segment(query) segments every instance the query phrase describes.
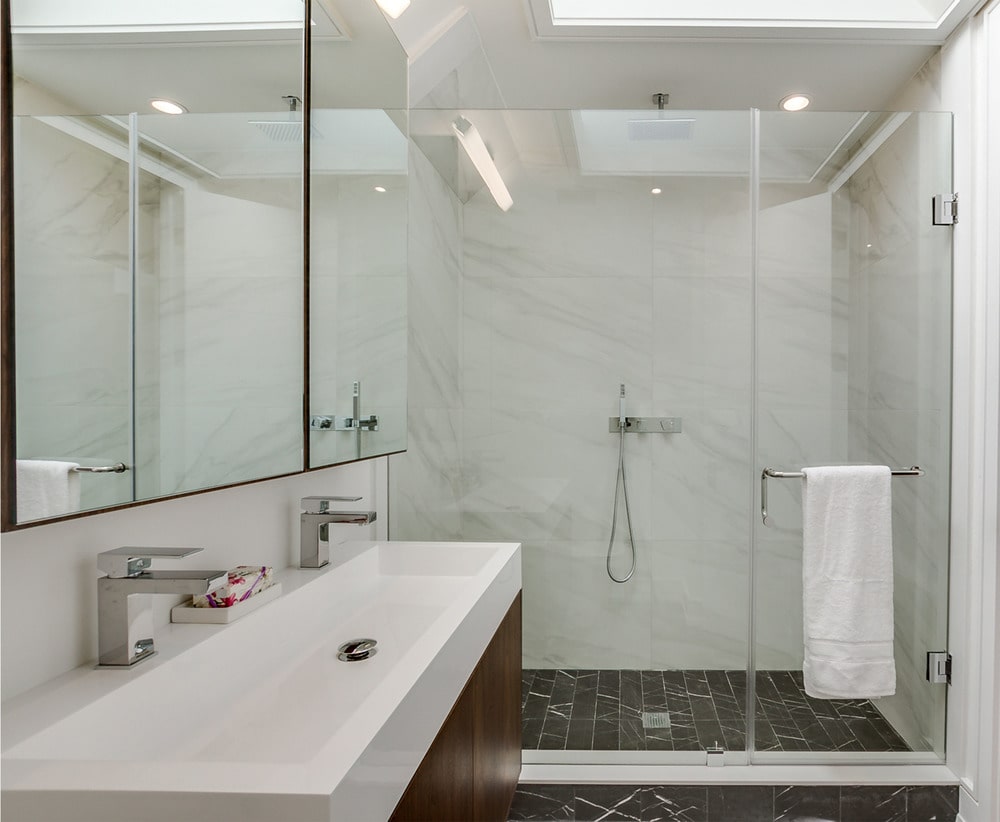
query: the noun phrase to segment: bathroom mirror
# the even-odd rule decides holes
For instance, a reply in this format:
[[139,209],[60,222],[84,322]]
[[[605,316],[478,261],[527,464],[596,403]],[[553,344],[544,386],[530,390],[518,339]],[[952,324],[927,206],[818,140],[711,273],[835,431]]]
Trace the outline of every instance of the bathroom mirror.
[[349,43],[314,31],[311,45],[310,208],[309,405],[308,466],[318,467],[406,449],[408,128],[407,121],[407,56],[374,1],[343,6],[352,38]]
[[[17,396],[5,407],[5,488],[22,471],[16,502],[5,499],[3,528],[376,456],[405,449],[406,367],[407,59],[388,22],[373,0],[261,0],[207,4],[186,0],[152,11],[121,0],[81,5],[62,0],[12,0],[13,192],[13,297],[5,302],[14,370],[6,370],[5,390]],[[303,48],[303,8],[310,8],[309,41]],[[312,414],[331,419],[310,432]],[[309,258],[302,253],[312,227]]]
[[[17,524],[302,470],[302,65],[303,4],[298,0],[211,3],[183,0],[155,7],[118,0],[81,4],[63,0],[12,0],[14,272]],[[325,13],[315,15],[315,28],[333,33],[336,23]]]

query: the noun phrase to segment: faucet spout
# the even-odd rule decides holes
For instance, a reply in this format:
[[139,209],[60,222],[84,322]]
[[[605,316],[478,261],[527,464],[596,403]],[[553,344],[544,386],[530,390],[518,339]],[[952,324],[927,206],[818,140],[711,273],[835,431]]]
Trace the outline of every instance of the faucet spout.
[[359,497],[348,498],[340,497],[307,497],[302,499],[302,512],[300,516],[300,568],[321,568],[329,563],[329,524],[341,524],[368,525],[376,520],[376,511],[334,511],[329,509],[330,502],[359,501]]
[[164,594],[197,596],[216,590],[228,582],[228,572],[224,570],[148,571],[153,556],[174,558],[200,552],[200,548],[130,548],[104,552],[98,556],[98,568],[109,575],[98,578],[98,628],[99,666],[128,667],[155,654],[151,594]]

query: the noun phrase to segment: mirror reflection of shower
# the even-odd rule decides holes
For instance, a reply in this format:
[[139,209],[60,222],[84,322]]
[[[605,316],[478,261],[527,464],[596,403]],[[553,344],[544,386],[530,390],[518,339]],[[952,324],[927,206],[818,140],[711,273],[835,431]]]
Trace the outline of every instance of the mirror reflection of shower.
[[[619,450],[616,483],[613,508],[611,532],[606,559],[606,567],[609,578],[614,582],[622,584],[628,582],[634,574],[636,569],[636,549],[629,505],[629,500],[625,472],[624,447],[624,435],[627,427],[625,411],[625,385],[621,383],[619,397],[618,432],[619,436]],[[628,573],[623,577],[617,577],[612,569],[612,559],[617,522],[620,495],[624,497],[625,510],[631,561]]]

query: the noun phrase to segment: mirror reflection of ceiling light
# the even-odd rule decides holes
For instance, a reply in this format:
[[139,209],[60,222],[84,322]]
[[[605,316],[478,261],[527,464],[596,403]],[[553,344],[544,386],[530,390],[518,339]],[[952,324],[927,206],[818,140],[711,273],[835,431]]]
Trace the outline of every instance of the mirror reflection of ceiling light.
[[510,209],[513,204],[512,198],[480,134],[475,126],[463,116],[459,116],[452,124],[452,129],[501,210],[506,211]]
[[149,101],[152,108],[162,113],[174,115],[187,113],[188,109],[184,106],[174,101],[162,98],[154,98]]
[[392,19],[396,19],[407,9],[410,4],[410,0],[376,0],[377,5],[381,8],[384,13]]
[[809,97],[800,93],[794,93],[786,96],[780,102],[781,109],[791,112],[800,111],[808,107],[811,101]]
[[662,193],[662,189],[658,187],[655,187],[651,189],[651,194],[656,195],[660,194]]
[[380,193],[385,193],[387,189],[383,186],[377,185],[378,186],[374,186],[374,191]]

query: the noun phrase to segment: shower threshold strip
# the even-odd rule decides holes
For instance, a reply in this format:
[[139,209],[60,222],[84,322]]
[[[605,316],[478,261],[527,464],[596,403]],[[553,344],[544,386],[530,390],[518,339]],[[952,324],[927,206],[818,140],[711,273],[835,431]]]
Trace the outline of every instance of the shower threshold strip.
[[[742,671],[708,670],[600,670],[524,669],[522,679],[522,746],[525,750],[604,751],[702,751],[717,745],[729,751],[741,751],[746,748],[745,725],[746,672]],[[756,680],[756,750],[764,752],[811,752],[902,753],[911,750],[870,700],[818,700],[805,695],[801,671],[759,671]]]

